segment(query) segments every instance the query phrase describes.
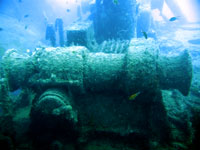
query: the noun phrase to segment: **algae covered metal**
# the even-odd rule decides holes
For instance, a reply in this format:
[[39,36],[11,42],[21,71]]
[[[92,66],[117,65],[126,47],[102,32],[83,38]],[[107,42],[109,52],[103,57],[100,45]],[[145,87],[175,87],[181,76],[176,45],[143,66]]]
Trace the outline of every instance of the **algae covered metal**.
[[159,49],[153,40],[132,40],[126,53],[112,54],[114,53],[93,53],[84,47],[77,46],[62,48],[52,48],[38,49],[34,55],[28,56],[17,54],[15,50],[8,51],[8,52],[4,57],[5,66],[8,73],[9,83],[15,83],[10,85],[11,90],[15,90],[23,86],[31,87],[32,86],[56,86],[63,86],[71,90],[74,93],[79,94],[89,91],[97,92],[98,91],[120,91],[129,95],[136,92],[152,90],[158,87],[162,89],[178,89],[183,95],[187,95],[189,91],[192,75],[192,68],[190,56],[186,49],[181,55],[170,57],[164,56],[159,54]]

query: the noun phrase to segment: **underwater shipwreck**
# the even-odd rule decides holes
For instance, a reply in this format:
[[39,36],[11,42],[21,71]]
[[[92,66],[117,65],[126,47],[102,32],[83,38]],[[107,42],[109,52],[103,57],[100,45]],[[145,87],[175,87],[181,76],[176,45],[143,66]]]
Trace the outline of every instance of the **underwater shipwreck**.
[[[1,59],[0,92],[0,149],[5,150],[115,150],[186,150],[199,148],[200,128],[200,106],[198,89],[198,85],[193,85],[192,79],[193,73],[192,58],[189,49],[181,47],[182,51],[175,55],[166,55],[160,52],[164,46],[160,47],[161,40],[158,42],[156,34],[143,32],[150,28],[151,21],[149,12],[141,9],[139,14],[138,5],[135,0],[131,0],[105,1],[97,0],[92,6],[93,11],[90,20],[79,20],[71,24],[66,29],[63,24],[64,20],[57,18],[55,24],[49,23],[46,27],[46,33],[45,38],[49,41],[49,45],[36,47],[34,51],[30,54],[20,52],[17,48],[7,49]],[[145,21],[142,28],[138,25]]]

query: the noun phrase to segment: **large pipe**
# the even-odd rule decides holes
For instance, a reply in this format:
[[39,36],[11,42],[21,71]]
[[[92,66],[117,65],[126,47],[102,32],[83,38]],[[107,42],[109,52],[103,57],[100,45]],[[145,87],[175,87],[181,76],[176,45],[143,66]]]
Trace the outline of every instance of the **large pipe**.
[[[90,91],[94,92],[109,91],[123,91],[129,95],[139,91],[150,90],[159,87],[162,89],[178,89],[183,95],[187,95],[189,91],[192,75],[192,65],[190,56],[186,50],[180,55],[172,57],[160,56],[158,47],[153,40],[147,39],[149,40],[132,40],[126,54],[91,53],[84,47],[77,47],[79,46],[60,48],[47,48],[38,50],[32,57],[15,57],[19,54],[8,54],[4,56],[4,62],[9,62],[6,67],[7,68],[9,80],[15,83],[10,89],[14,90],[18,88],[22,85],[40,87],[42,86],[47,87],[52,87],[65,86],[74,93],[80,93]],[[21,73],[22,69],[24,73]]]

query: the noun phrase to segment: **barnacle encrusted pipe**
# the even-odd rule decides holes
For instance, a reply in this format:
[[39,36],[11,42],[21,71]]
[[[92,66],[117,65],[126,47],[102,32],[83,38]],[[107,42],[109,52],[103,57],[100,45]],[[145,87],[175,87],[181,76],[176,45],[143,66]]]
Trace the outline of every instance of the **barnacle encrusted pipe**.
[[[92,53],[84,47],[77,46],[61,48],[46,48],[40,49],[33,55],[29,57],[21,56],[17,58],[18,55],[10,55],[4,57],[4,62],[8,62],[10,63],[5,65],[9,77],[17,77],[9,79],[9,80],[16,84],[11,85],[13,90],[18,88],[21,86],[35,86],[37,89],[37,85],[41,87],[44,82],[44,86],[62,87],[66,85],[66,86],[72,93],[77,94],[87,92],[115,92],[120,91],[129,94],[148,90],[152,90],[156,88],[167,89],[177,89],[184,95],[188,94],[192,77],[192,65],[190,56],[186,50],[181,54],[173,57],[165,56],[161,56],[159,53],[159,49],[156,43],[152,39],[144,40],[139,40],[135,39],[131,41],[126,53],[112,54],[114,53]],[[23,69],[23,73],[21,73],[19,69]]]

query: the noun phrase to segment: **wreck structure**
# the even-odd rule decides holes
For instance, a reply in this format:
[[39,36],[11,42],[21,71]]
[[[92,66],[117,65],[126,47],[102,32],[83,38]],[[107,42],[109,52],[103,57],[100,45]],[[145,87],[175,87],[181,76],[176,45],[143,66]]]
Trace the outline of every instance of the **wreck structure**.
[[[187,50],[182,51],[179,55],[173,56],[164,55],[160,53],[160,49],[156,41],[150,38],[133,38],[135,28],[137,27],[136,18],[136,1],[130,0],[107,1],[97,0],[94,6],[95,10],[90,21],[81,21],[73,24],[64,31],[62,20],[57,19],[56,29],[59,31],[61,47],[55,47],[55,33],[54,26],[49,24],[46,38],[51,41],[52,47],[44,47],[36,48],[35,52],[31,55],[21,53],[16,49],[11,49],[7,50],[3,57],[0,84],[0,98],[5,100],[4,105],[0,103],[0,109],[7,110],[8,116],[12,126],[12,131],[9,135],[17,140],[10,139],[5,142],[14,144],[10,149],[15,146],[22,147],[28,143],[35,149],[43,150],[47,149],[58,150],[68,149],[87,150],[95,150],[102,149],[106,150],[115,149],[122,149],[153,150],[160,150],[170,147],[175,150],[177,147],[185,149],[179,143],[189,143],[192,136],[191,127],[184,112],[181,116],[176,115],[176,111],[169,115],[172,108],[167,104],[162,90],[174,90],[172,96],[176,96],[176,92],[185,96],[189,94],[192,77],[192,69],[191,58]],[[12,102],[11,98],[20,104],[27,100],[26,116],[22,117],[11,111]],[[19,93],[18,96],[10,98],[9,93]],[[128,98],[137,93],[140,93],[133,99]],[[64,41],[64,36],[63,31],[67,36],[67,41]]]
[[[159,49],[154,40],[133,39],[130,44],[126,53],[113,54],[109,53],[95,53],[91,52],[86,48],[81,46],[63,47],[55,48],[51,47],[38,49],[34,55],[30,56],[20,54],[14,49],[8,50],[4,56],[3,61],[7,76],[7,80],[10,92],[19,89],[30,89],[37,94],[32,102],[31,114],[31,131],[33,137],[39,135],[44,137],[48,134],[52,135],[48,142],[56,139],[55,135],[63,136],[67,139],[71,139],[82,144],[91,139],[95,131],[97,135],[97,139],[108,134],[114,134],[116,138],[124,137],[122,139],[130,138],[128,143],[134,147],[134,142],[139,142],[135,139],[141,139],[139,146],[145,141],[155,138],[162,142],[170,141],[170,125],[168,124],[166,111],[162,101],[161,89],[177,89],[184,95],[188,95],[189,90],[192,77],[192,68],[190,56],[186,50],[181,55],[170,57],[159,55]],[[132,101],[127,100],[129,96],[140,91],[140,95]],[[146,144],[145,147],[148,148],[150,144]],[[150,125],[154,130],[149,130]],[[148,136],[152,135],[156,137]],[[33,138],[39,140],[41,139]]]

